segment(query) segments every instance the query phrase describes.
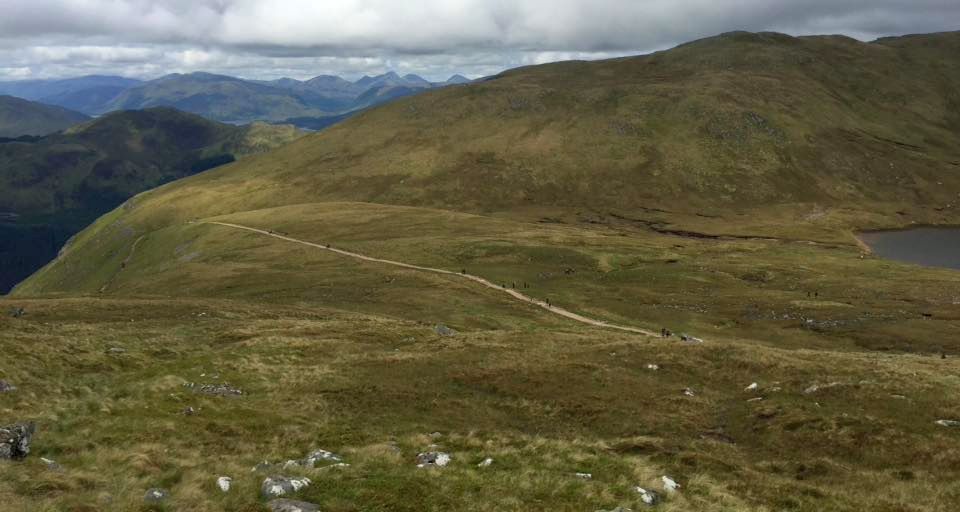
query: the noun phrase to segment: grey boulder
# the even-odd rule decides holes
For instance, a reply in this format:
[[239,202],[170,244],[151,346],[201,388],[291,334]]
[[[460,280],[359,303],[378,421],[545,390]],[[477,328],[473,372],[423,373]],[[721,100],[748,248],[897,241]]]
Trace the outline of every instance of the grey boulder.
[[268,508],[273,512],[319,512],[319,506],[308,502],[285,499],[274,499],[267,503]]
[[11,460],[20,460],[24,458],[29,454],[32,437],[35,432],[37,426],[32,422],[19,423],[9,426],[0,427],[0,460],[4,459]]
[[262,484],[261,489],[261,495],[265,498],[273,498],[295,493],[300,490],[308,486],[312,482],[307,478],[291,478],[280,476],[273,476],[265,479]]
[[435,331],[438,335],[447,337],[456,335],[457,331],[443,324],[437,324],[435,327]]

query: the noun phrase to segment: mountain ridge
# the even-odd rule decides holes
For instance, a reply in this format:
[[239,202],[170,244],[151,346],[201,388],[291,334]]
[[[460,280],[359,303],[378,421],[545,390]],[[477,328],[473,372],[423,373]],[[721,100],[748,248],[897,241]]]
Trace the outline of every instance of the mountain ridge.
[[0,95],[0,137],[39,136],[47,135],[70,127],[76,124],[91,119],[84,114],[61,107],[27,100],[12,96]]

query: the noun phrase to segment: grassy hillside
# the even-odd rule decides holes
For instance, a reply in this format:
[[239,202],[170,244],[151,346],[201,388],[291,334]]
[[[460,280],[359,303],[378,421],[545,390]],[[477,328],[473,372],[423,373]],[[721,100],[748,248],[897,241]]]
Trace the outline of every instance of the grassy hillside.
[[37,103],[10,96],[0,96],[0,137],[14,138],[26,135],[35,136],[45,135],[65,129],[88,120],[86,115],[60,107]]
[[[664,492],[661,475],[672,475],[683,486],[659,507],[664,510],[951,511],[959,496],[955,429],[935,421],[960,418],[956,397],[960,274],[881,260],[870,255],[851,234],[856,229],[959,221],[954,205],[960,190],[955,52],[960,34],[944,34],[862,43],[845,38],[733,33],[648,56],[597,62],[570,62],[513,70],[486,81],[401,99],[278,149],[140,193],[75,237],[57,259],[19,286],[5,303],[29,310],[0,329],[0,349],[17,354],[24,338],[48,340],[37,360],[58,362],[57,378],[8,363],[0,375],[25,384],[35,395],[0,395],[0,406],[38,420],[47,433],[36,449],[66,461],[66,475],[47,474],[38,462],[0,480],[0,496],[22,508],[37,501],[52,509],[107,499],[136,510],[147,487],[167,486],[174,496],[170,506],[201,510],[262,510],[256,487],[265,475],[249,471],[257,461],[290,459],[317,447],[343,452],[351,467],[285,471],[315,480],[297,495],[330,510],[591,510],[642,507],[635,485]],[[360,260],[323,250],[326,245],[378,258],[475,275],[592,318],[658,331],[663,327],[707,340],[694,345],[582,325],[457,277]],[[240,400],[196,395],[183,382],[228,382],[250,391]],[[432,443],[454,454],[452,467],[417,472],[414,457]],[[254,227],[320,245],[316,247],[216,224],[212,220]],[[212,484],[220,473],[235,477],[237,491],[222,496]],[[457,330],[453,337],[438,334],[438,322]],[[114,358],[103,351],[116,344],[127,350]],[[484,470],[475,465],[488,455],[496,462]],[[200,409],[199,415],[179,416],[187,405]],[[87,434],[95,448],[74,447]]]
[[9,217],[0,223],[0,230],[10,245],[0,250],[0,290],[5,290],[50,260],[68,237],[136,193],[248,155],[265,151],[296,139],[302,134],[292,127],[261,124],[238,127],[211,122],[197,116],[167,109],[114,113],[74,127],[62,133],[36,139],[0,143],[0,210]]

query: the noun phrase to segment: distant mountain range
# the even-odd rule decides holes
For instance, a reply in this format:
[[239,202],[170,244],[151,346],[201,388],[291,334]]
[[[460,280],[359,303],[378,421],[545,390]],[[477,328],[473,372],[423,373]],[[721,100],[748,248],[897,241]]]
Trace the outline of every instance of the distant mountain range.
[[260,120],[270,122],[293,123],[309,129],[330,124],[349,117],[351,113],[430,89],[471,82],[465,76],[455,75],[443,82],[432,82],[413,74],[401,76],[394,72],[376,76],[365,76],[353,82],[331,75],[323,75],[304,81],[287,78],[269,81],[247,80],[229,76],[198,72],[187,74],[172,74],[148,81],[109,76],[90,76],[59,80],[39,80],[0,82],[0,93],[62,107],[93,116],[119,110],[135,110],[153,107],[170,107],[200,115],[212,120],[237,124]]
[[0,96],[0,137],[38,136],[47,135],[67,128],[90,119],[87,115],[64,108],[31,101],[11,96]]

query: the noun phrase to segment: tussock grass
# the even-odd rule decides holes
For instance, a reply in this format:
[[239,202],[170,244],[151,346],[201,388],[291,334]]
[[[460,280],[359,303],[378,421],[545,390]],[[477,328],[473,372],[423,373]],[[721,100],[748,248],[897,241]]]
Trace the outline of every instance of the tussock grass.
[[[863,352],[777,349],[734,340],[694,346],[575,327],[551,330],[469,328],[452,338],[438,338],[427,324],[325,308],[221,300],[115,299],[17,300],[29,313],[23,319],[0,319],[0,347],[5,355],[0,376],[21,388],[0,398],[2,420],[32,419],[40,425],[32,456],[22,462],[0,464],[0,495],[9,510],[142,510],[142,494],[150,487],[168,487],[174,496],[168,510],[260,510],[259,485],[265,475],[250,472],[255,463],[299,458],[319,447],[341,454],[350,467],[287,471],[315,481],[298,496],[330,510],[594,510],[622,505],[640,509],[634,486],[658,489],[660,475],[670,475],[684,487],[661,507],[665,510],[950,510],[958,491],[956,433],[933,424],[934,419],[956,413],[957,360]],[[434,444],[455,457],[447,469],[415,469],[415,455]],[[237,398],[199,395],[182,384],[226,381],[246,392]],[[234,489],[225,496],[214,485],[221,474],[234,477]],[[749,403],[745,385],[759,381],[762,401]],[[57,460],[66,470],[54,473],[38,461],[40,456]],[[840,383],[812,394],[803,393],[812,383]],[[475,465],[488,456],[496,461],[485,469]],[[592,480],[577,479],[575,472],[593,473]],[[696,390],[693,398],[679,393],[685,386]],[[105,353],[111,347],[125,347],[124,354]]]

